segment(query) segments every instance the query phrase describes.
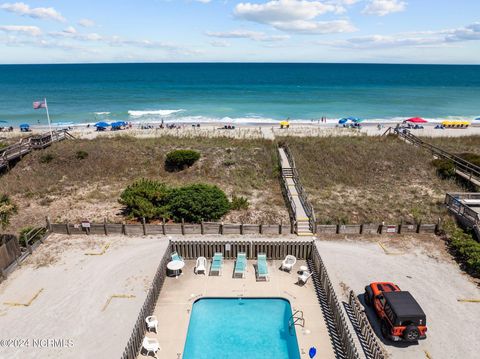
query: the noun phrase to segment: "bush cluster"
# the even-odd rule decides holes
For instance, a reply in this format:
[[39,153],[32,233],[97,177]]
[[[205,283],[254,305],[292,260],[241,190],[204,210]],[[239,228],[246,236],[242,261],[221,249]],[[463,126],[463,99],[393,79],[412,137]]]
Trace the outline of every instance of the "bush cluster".
[[[455,172],[455,166],[453,161],[445,159],[436,159],[432,161],[432,165],[436,168],[438,173],[440,177],[447,179],[455,177],[456,173]],[[460,153],[462,154],[457,154],[457,156],[477,166],[480,166],[480,155],[473,153]]]
[[464,266],[467,272],[476,277],[480,277],[480,243],[473,238],[471,234],[466,233],[461,229],[454,225],[446,229],[449,240],[450,247],[453,253]]
[[170,187],[163,183],[156,181],[146,179],[142,179],[135,182],[124,190],[120,197],[120,203],[126,206],[126,214],[133,218],[144,218],[148,220],[164,218],[179,221],[183,219],[188,222],[193,222],[197,223],[203,220],[218,220],[230,210],[230,204],[227,197],[223,191],[216,186],[205,184],[195,184],[179,187]]
[[82,160],[87,158],[88,156],[88,152],[82,150],[78,150],[80,151],[77,151],[75,155],[76,159],[78,159]]
[[249,208],[249,204],[248,199],[242,196],[238,197],[234,195],[232,198],[230,206],[232,210],[246,210]]
[[4,194],[0,194],[0,227],[4,229],[5,228],[9,225],[11,216],[17,213],[17,206],[13,203],[8,195]]
[[52,154],[46,153],[48,154],[45,154],[41,155],[39,159],[40,163],[47,164],[54,160],[55,158],[56,157]]
[[180,171],[191,166],[200,159],[200,153],[196,151],[192,150],[175,150],[170,152],[166,155],[165,164],[165,168],[170,171]]

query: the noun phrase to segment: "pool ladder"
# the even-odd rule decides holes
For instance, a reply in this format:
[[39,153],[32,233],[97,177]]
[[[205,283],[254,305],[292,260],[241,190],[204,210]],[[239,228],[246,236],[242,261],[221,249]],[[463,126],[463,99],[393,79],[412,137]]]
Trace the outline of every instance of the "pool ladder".
[[304,328],[305,322],[303,312],[304,311],[298,310],[296,311],[295,311],[289,319],[289,328],[290,332],[296,325],[303,327],[301,328]]

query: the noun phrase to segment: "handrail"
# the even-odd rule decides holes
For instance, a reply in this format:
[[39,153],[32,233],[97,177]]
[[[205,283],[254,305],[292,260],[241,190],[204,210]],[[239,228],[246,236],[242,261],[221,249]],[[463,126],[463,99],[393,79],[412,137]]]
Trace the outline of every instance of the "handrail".
[[470,180],[473,174],[480,181],[480,167],[475,165],[470,162],[465,160],[458,156],[450,153],[440,148],[426,142],[415,136],[405,129],[394,129],[395,133],[400,137],[401,137],[415,145],[418,145],[427,149],[431,151],[435,156],[452,161],[455,167],[457,167],[462,171],[467,172],[470,176]]
[[[299,310],[296,310],[291,316],[289,319],[288,324],[289,322],[289,329],[290,329],[296,325],[303,327],[305,326],[305,321],[303,311]],[[296,314],[300,314],[300,316],[296,316]]]
[[471,199],[472,196],[477,197],[480,201],[480,194],[477,194],[477,196],[474,194],[447,193],[445,199],[445,203],[448,209],[458,215],[463,217],[469,221],[472,225],[472,227],[480,227],[480,214],[472,209],[467,205],[460,200],[465,199]]

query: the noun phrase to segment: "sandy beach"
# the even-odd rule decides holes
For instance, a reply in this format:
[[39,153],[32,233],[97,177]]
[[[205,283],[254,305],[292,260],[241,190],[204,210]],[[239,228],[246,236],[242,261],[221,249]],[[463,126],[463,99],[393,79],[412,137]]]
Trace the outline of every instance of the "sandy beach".
[[[397,124],[390,121],[362,124],[361,129],[343,127],[333,123],[296,123],[292,121],[289,128],[281,129],[279,125],[274,125],[270,123],[262,124],[248,124],[237,126],[233,129],[224,129],[224,123],[213,123],[203,124],[199,127],[189,124],[183,124],[171,129],[160,128],[158,124],[143,130],[140,125],[134,124],[129,128],[113,131],[109,130],[103,131],[96,131],[94,126],[77,125],[66,127],[52,127],[53,130],[60,129],[67,129],[74,137],[82,139],[93,139],[98,137],[131,136],[142,138],[152,138],[166,136],[187,137],[226,137],[240,139],[254,139],[258,138],[271,139],[284,136],[307,137],[352,136],[382,136],[391,126],[392,130]],[[480,124],[473,124],[468,128],[455,128],[435,129],[436,123],[426,123],[423,129],[412,129],[411,132],[417,136],[426,137],[456,137],[480,135]],[[0,132],[0,138],[10,139],[48,132],[49,128],[45,126],[32,126],[31,132],[20,132],[17,128],[10,132]]]

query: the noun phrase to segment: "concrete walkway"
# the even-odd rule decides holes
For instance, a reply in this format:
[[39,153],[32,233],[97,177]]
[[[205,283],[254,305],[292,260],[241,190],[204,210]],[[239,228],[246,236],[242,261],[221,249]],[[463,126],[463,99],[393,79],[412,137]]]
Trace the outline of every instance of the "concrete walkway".
[[292,168],[284,149],[279,147],[279,153],[281,161],[282,175],[287,185],[287,189],[293,202],[296,221],[298,225],[297,234],[306,234],[311,235],[312,233],[309,228],[309,224],[308,223],[309,219],[307,215],[303,205],[300,199],[299,194],[295,185],[292,172],[291,173]]

